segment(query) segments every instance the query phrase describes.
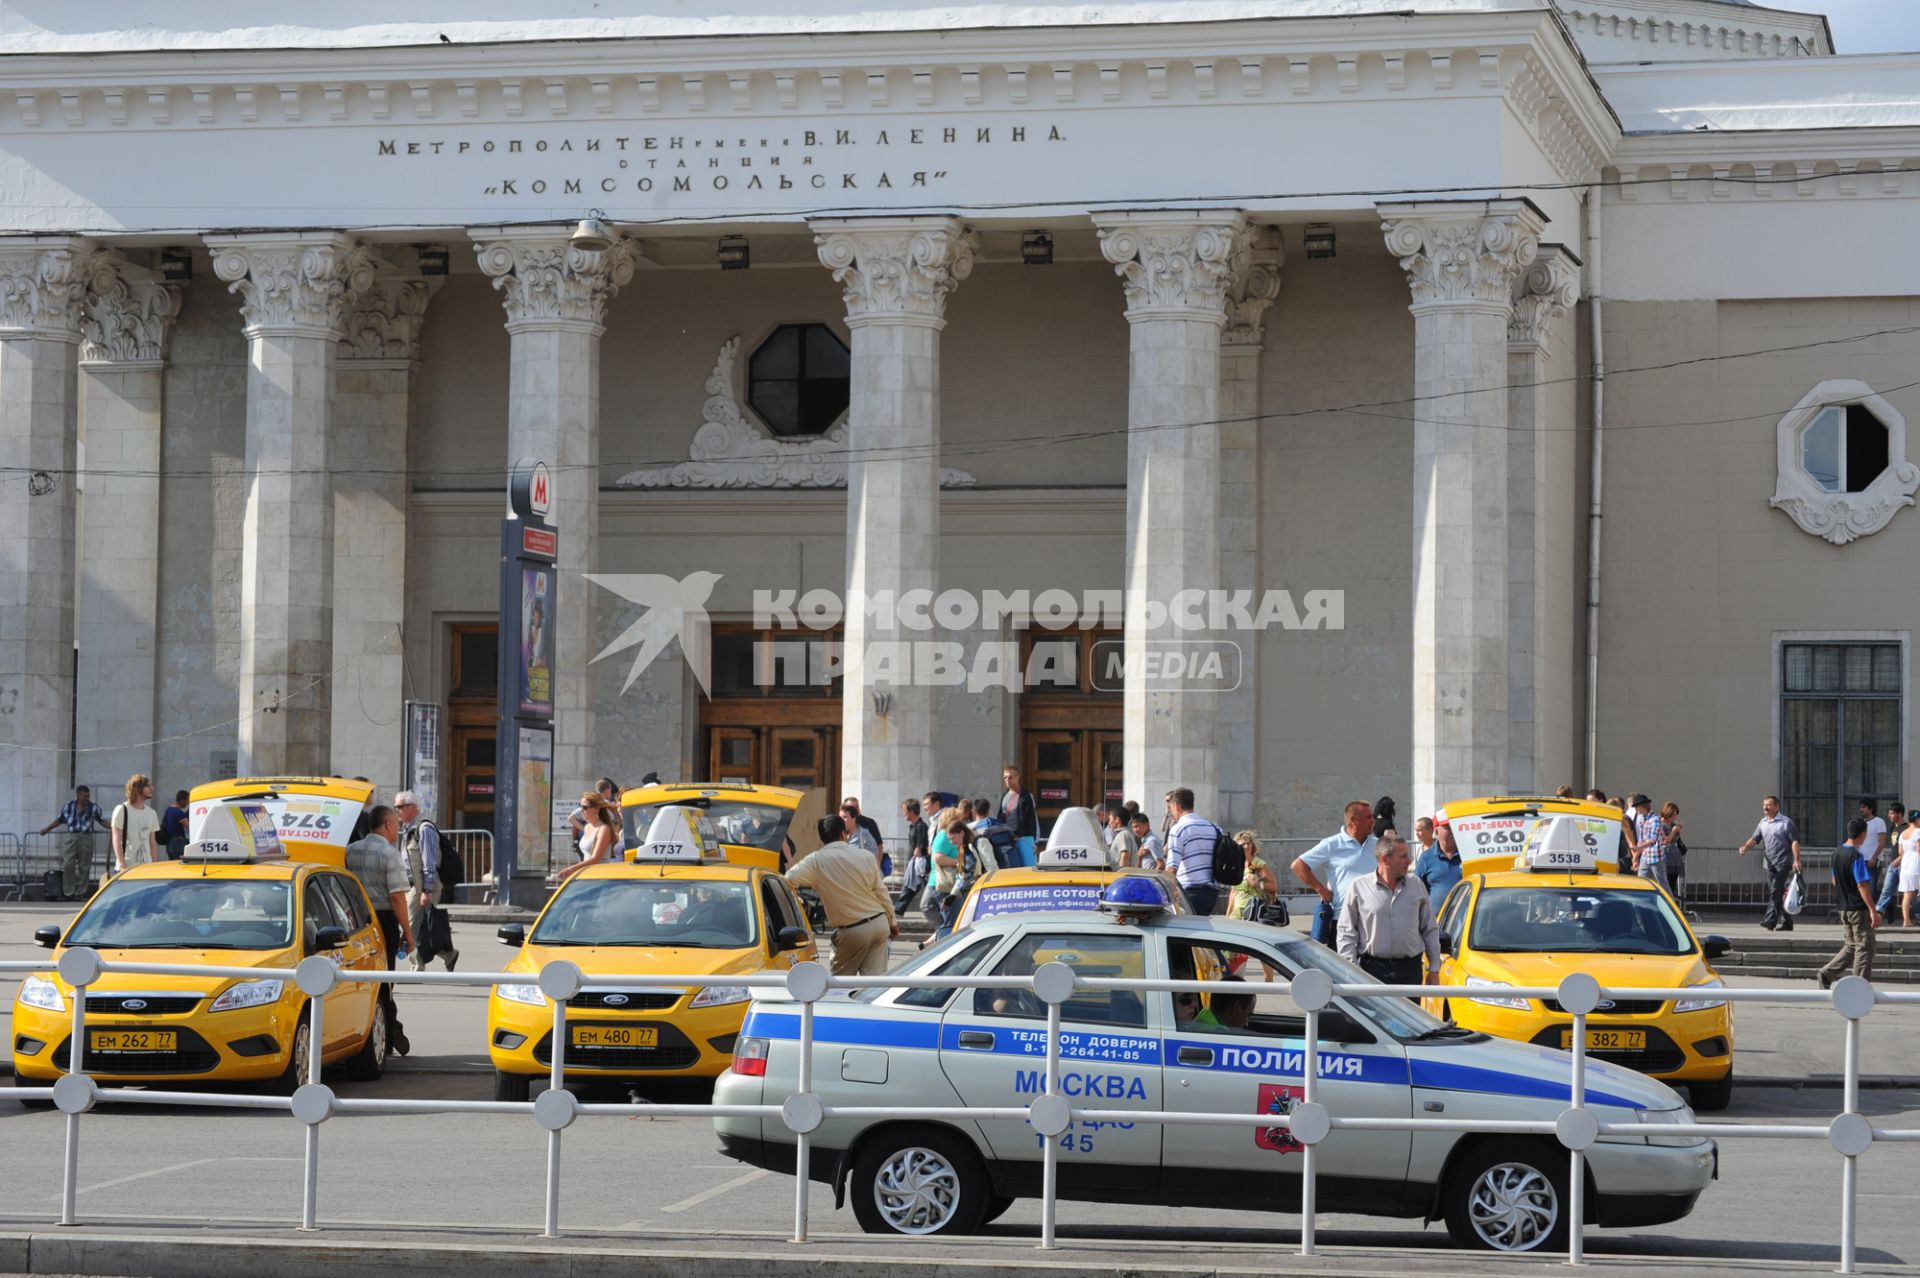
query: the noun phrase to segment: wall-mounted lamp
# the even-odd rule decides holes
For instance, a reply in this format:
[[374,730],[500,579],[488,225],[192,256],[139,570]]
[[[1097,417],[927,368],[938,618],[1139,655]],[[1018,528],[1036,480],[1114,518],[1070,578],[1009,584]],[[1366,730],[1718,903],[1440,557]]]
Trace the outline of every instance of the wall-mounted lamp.
[[1023,262],[1028,265],[1047,265],[1053,262],[1053,238],[1050,232],[1042,231],[1023,232],[1021,244],[1021,254]]
[[417,252],[417,263],[420,273],[424,276],[446,276],[449,271],[450,257],[448,248],[443,244],[418,245]]
[[168,248],[162,250],[159,257],[160,269],[163,281],[169,283],[190,283],[193,268],[191,251],[183,248]]
[[602,219],[599,210],[591,210],[589,216],[581,220],[569,237],[569,247],[590,252],[604,251],[612,246],[613,234]]
[[741,270],[748,269],[750,265],[750,251],[748,238],[743,235],[722,236],[718,241],[716,253],[718,264],[722,270]]
[[1336,235],[1332,224],[1317,223],[1306,226],[1304,238],[1305,256],[1309,259],[1330,259],[1336,256]]

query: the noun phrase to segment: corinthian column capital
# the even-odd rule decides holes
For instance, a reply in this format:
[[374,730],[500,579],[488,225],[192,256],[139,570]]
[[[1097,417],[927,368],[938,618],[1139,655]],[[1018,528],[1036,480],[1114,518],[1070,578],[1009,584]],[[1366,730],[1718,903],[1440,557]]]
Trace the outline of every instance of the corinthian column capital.
[[181,287],[165,283],[158,271],[133,263],[118,252],[104,251],[91,256],[85,270],[81,362],[93,364],[159,363],[166,357],[172,325],[180,310]]
[[410,257],[403,251],[400,262],[376,256],[370,278],[348,296],[343,335],[337,353],[341,359],[411,361],[419,359],[419,337],[427,307],[444,280],[420,276]]
[[1189,318],[1225,324],[1228,293],[1236,277],[1250,265],[1251,245],[1244,214],[1236,210],[1204,210],[1200,211],[1148,211],[1101,214],[1094,217],[1102,252],[1122,279],[1129,322],[1157,318]]
[[479,266],[501,293],[509,332],[538,328],[578,328],[598,334],[603,330],[608,301],[631,279],[640,256],[632,239],[620,235],[604,250],[584,249],[569,243],[570,225],[526,228],[484,228],[472,230]]
[[1521,274],[1515,283],[1513,316],[1508,325],[1509,349],[1530,352],[1542,349],[1553,326],[1578,303],[1581,277],[1581,262],[1563,245],[1542,245],[1536,258]]
[[1226,325],[1222,335],[1223,346],[1260,347],[1264,338],[1264,315],[1279,293],[1284,256],[1277,227],[1248,227],[1233,258],[1233,274],[1226,293]]
[[1545,219],[1538,209],[1526,200],[1412,203],[1380,206],[1387,248],[1398,257],[1407,275],[1415,310],[1438,305],[1467,305],[1510,312],[1516,278],[1535,259]]
[[341,232],[206,236],[215,274],[243,298],[242,312],[247,336],[304,336],[338,340],[344,330],[348,295],[371,281],[375,259],[369,250]]
[[820,262],[832,271],[834,279],[843,286],[849,328],[876,321],[943,327],[946,298],[971,272],[977,251],[977,236],[956,218],[940,216],[917,218],[817,219],[810,222]]
[[36,337],[76,343],[80,340],[86,285],[87,266],[96,249],[87,239],[73,236],[33,236],[7,241],[0,248],[0,337]]

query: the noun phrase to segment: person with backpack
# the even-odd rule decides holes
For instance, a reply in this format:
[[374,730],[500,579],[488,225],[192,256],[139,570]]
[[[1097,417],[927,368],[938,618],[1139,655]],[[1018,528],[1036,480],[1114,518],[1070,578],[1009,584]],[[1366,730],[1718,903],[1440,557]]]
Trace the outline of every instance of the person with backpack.
[[423,970],[436,956],[444,959],[447,972],[455,971],[460,954],[451,944],[450,917],[443,904],[452,899],[452,889],[460,879],[457,854],[443,846],[437,825],[423,815],[416,792],[403,790],[396,796],[395,807],[402,821],[401,850],[409,878],[408,913],[415,944],[410,959],[413,970]]
[[991,845],[996,867],[1014,868],[1033,865],[1036,859],[1024,857],[1015,832],[1010,826],[996,817],[989,802],[984,799],[974,800],[973,810],[977,819],[969,826],[976,835],[985,836]]
[[1165,866],[1177,879],[1196,915],[1213,915],[1219,904],[1222,887],[1237,886],[1245,876],[1245,853],[1219,825],[1196,814],[1193,790],[1182,787],[1169,791],[1165,797],[1169,827],[1165,841]]

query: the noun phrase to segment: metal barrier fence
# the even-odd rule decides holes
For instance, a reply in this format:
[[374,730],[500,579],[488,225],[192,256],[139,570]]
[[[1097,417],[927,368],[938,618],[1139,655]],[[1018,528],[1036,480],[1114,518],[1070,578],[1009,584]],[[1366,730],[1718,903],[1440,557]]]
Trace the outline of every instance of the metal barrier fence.
[[[832,976],[819,962],[802,962],[786,972],[742,975],[585,974],[571,961],[551,961],[538,972],[538,986],[554,1007],[550,1088],[529,1102],[341,1099],[321,1079],[321,1051],[309,1053],[307,1081],[289,1097],[101,1088],[84,1070],[87,988],[108,972],[246,979],[290,978],[308,998],[312,1044],[323,1044],[323,997],[340,982],[485,986],[525,982],[525,974],[341,970],[328,956],[312,955],[290,969],[120,962],[81,947],[46,961],[0,961],[0,974],[56,971],[74,990],[68,1070],[47,1087],[15,1087],[18,1098],[49,1100],[67,1117],[60,1225],[75,1225],[81,1117],[100,1103],[172,1104],[287,1111],[306,1127],[300,1231],[316,1231],[320,1127],[335,1115],[451,1113],[530,1114],[548,1134],[544,1237],[558,1237],[563,1132],[581,1117],[749,1117],[780,1120],[796,1137],[794,1243],[809,1239],[810,1134],[831,1118],[1028,1121],[1043,1141],[1041,1249],[1055,1248],[1060,1138],[1075,1121],[1285,1128],[1301,1146],[1300,1255],[1316,1255],[1316,1148],[1335,1130],[1494,1132],[1550,1138],[1568,1152],[1568,1264],[1580,1264],[1584,1253],[1585,1154],[1602,1136],[1826,1140],[1843,1159],[1839,1273],[1855,1273],[1859,1158],[1878,1142],[1920,1142],[1920,1128],[1877,1128],[1859,1111],[1861,1023],[1877,1004],[1920,1004],[1920,994],[1877,991],[1865,978],[1845,976],[1828,991],[1737,989],[1715,991],[1729,1002],[1762,1001],[1828,1006],[1844,1020],[1843,1109],[1827,1124],[1601,1122],[1586,1105],[1587,1017],[1603,998],[1664,1000],[1684,996],[1682,987],[1602,987],[1590,974],[1572,973],[1555,986],[1504,988],[1503,997],[1556,1000],[1573,1016],[1569,1106],[1551,1121],[1349,1117],[1332,1114],[1319,1097],[1320,1017],[1334,999],[1415,998],[1436,995],[1472,996],[1470,986],[1338,984],[1315,969],[1269,987],[1287,994],[1305,1014],[1302,1098],[1289,1115],[1122,1110],[1074,1106],[1060,1093],[1062,1005],[1077,991],[1246,993],[1241,982],[1087,977],[1059,961],[1042,964],[1029,976]],[[783,989],[801,1005],[797,1088],[779,1105],[604,1104],[583,1102],[564,1088],[568,1001],[585,988],[611,988],[637,982],[693,988],[726,985]],[[1046,1008],[1043,1090],[1026,1106],[885,1107],[825,1105],[813,1089],[815,1003],[831,989],[1016,989],[1030,991]]]
[[493,832],[482,829],[449,829],[440,831],[442,850],[450,850],[460,857],[463,871],[462,885],[486,885],[483,899],[491,902],[493,895],[491,884],[494,873],[494,851]]

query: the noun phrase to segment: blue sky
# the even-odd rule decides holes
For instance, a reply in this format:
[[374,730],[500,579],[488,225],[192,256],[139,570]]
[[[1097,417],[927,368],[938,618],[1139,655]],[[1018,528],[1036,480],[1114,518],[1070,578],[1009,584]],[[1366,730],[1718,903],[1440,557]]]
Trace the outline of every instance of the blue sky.
[[1920,0],[1764,0],[1766,7],[1827,14],[1838,52],[1849,54],[1887,51],[1920,52]]

